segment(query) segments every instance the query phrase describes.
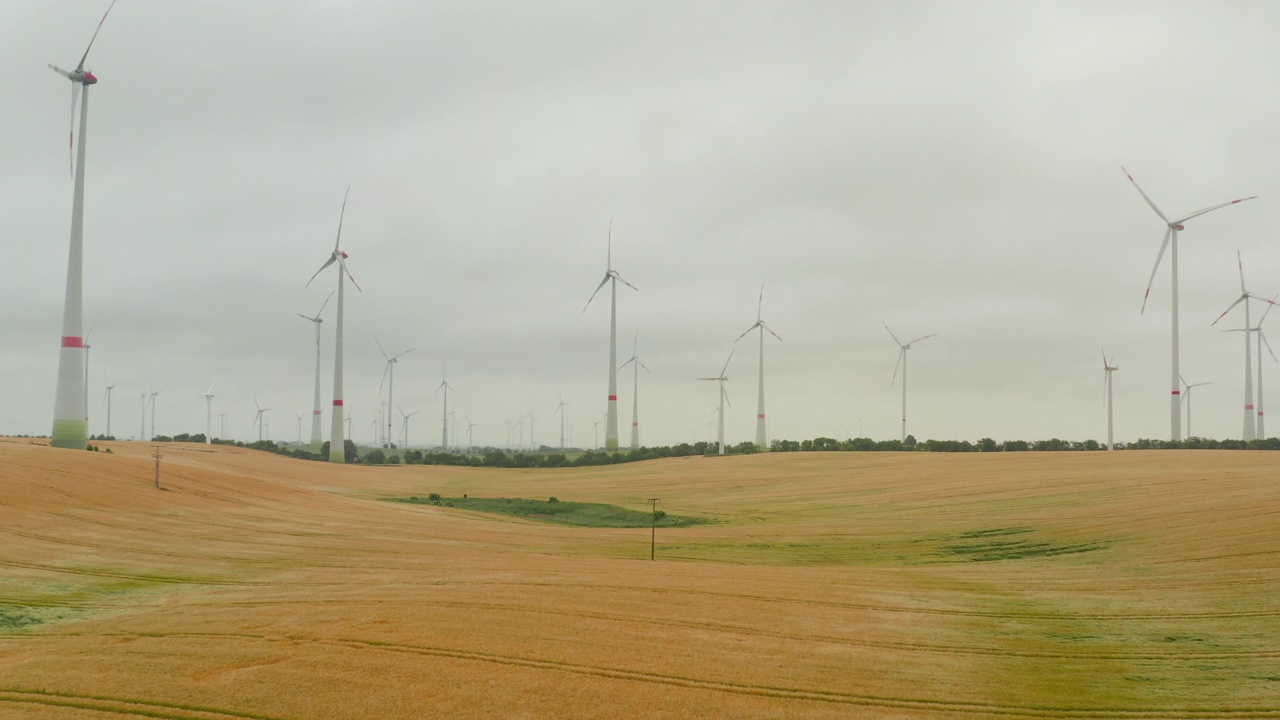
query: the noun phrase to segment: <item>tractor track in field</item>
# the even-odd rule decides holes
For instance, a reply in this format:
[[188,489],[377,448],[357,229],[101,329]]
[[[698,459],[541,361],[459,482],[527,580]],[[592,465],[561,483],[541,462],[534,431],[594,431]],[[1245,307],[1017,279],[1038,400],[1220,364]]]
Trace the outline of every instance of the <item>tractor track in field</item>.
[[[1143,709],[1092,707],[1023,706],[992,703],[877,696],[865,694],[741,683],[511,655],[426,646],[342,638],[275,637],[249,634],[187,633],[110,633],[101,637],[140,639],[180,638],[298,644],[305,643],[344,648],[416,655],[457,661],[486,663],[590,677],[784,700],[807,701],[866,708],[887,709],[970,716],[974,715],[1030,718],[1096,720],[1152,720],[1175,717],[1191,720],[1208,720],[1280,718],[1280,708],[1244,708],[1196,709],[1187,708]],[[87,709],[149,717],[174,718],[178,720],[221,720],[225,718],[272,720],[263,716],[189,706],[169,705],[104,697],[45,694],[18,690],[0,690],[0,701],[31,702],[77,707],[85,703]],[[101,708],[92,702],[104,703]]]
[[0,705],[36,705],[48,707],[84,710],[109,715],[167,719],[172,720],[282,720],[276,717],[193,705],[165,703],[149,700],[15,688],[0,688]]

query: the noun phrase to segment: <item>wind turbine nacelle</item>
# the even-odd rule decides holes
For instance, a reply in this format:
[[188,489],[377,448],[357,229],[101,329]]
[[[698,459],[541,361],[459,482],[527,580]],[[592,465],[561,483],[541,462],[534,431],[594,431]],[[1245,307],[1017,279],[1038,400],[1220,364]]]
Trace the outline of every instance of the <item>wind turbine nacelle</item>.
[[1172,227],[1176,230],[1181,231],[1185,230],[1185,229],[1184,225],[1180,224],[1176,224]]
[[345,259],[349,258],[349,255],[345,251],[341,251],[342,258]]
[[95,84],[99,81],[91,72],[86,70],[87,71],[73,71],[71,74],[71,79],[84,85],[90,85]]

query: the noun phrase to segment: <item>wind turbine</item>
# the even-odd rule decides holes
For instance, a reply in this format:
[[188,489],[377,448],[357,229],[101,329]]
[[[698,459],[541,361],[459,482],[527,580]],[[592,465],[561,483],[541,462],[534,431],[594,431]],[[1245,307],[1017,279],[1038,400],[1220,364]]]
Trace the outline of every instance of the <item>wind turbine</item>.
[[449,435],[448,424],[448,393],[451,387],[447,380],[447,367],[442,373],[442,381],[433,394],[439,394],[443,389],[442,422],[442,429],[441,452],[447,452]]
[[1262,324],[1274,303],[1275,298],[1272,298],[1256,326],[1229,330],[1223,332],[1245,332],[1247,338],[1249,332],[1257,333],[1258,337],[1257,352],[1257,392],[1256,415],[1256,439],[1266,439],[1264,419],[1263,400],[1263,372],[1262,351],[1264,344],[1275,362],[1276,356],[1270,347],[1262,328]]
[[[111,392],[117,385],[107,385],[105,388],[105,398],[107,407],[106,436],[108,438],[112,437],[110,428],[111,422]],[[106,381],[104,374],[104,385]]]
[[758,404],[756,435],[756,446],[761,451],[768,450],[768,441],[766,435],[766,428],[764,390],[764,345],[763,338],[766,330],[777,339],[782,340],[776,333],[769,328],[762,318],[762,306],[763,286],[762,284],[758,304],[758,315],[756,323],[743,332],[734,342],[736,343],[753,330],[759,328],[759,381]]
[[57,447],[85,450],[88,443],[86,381],[84,375],[87,359],[81,351],[86,349],[84,339],[81,335],[83,310],[83,240],[88,88],[99,80],[84,67],[88,53],[115,1],[111,1],[74,71],[68,71],[50,64],[51,69],[71,81],[71,123],[74,128],[76,104],[80,102],[80,144],[76,149],[73,129],[69,136],[69,153],[75,151],[73,199],[68,264],[53,423],[50,445]]
[[906,429],[907,387],[907,351],[915,344],[929,338],[936,336],[936,333],[921,337],[904,344],[900,342],[884,322],[882,323],[900,349],[891,385],[895,383],[898,369],[900,366],[904,379],[902,390],[902,436],[901,440],[905,443],[907,435]]
[[644,366],[637,353],[638,335],[638,330],[633,340],[633,356],[619,367],[619,371],[634,362],[633,375],[633,418],[631,436],[631,450],[639,449],[638,395],[638,370],[642,368],[649,372],[648,367]]
[[[555,412],[560,414],[560,449],[565,450],[564,429],[564,408],[568,407],[569,405],[563,402],[562,394],[559,396],[560,400]],[[635,433],[633,430],[633,444]]]
[[333,295],[332,291],[322,304],[314,317],[297,314],[297,316],[313,323],[315,328],[316,366],[312,420],[311,443],[314,449],[318,451],[322,445],[321,434],[321,420],[322,416],[321,397],[320,363],[321,359],[321,324],[323,320],[321,316],[324,308]]
[[1178,252],[1177,241],[1179,231],[1184,230],[1184,222],[1212,211],[1248,200],[1254,199],[1258,196],[1241,198],[1222,203],[1193,212],[1179,219],[1170,220],[1146,194],[1122,166],[1122,169],[1143,198],[1162,221],[1168,226],[1156,259],[1143,299],[1142,311],[1144,311],[1154,278],[1166,250],[1170,250],[1171,266],[1171,314],[1172,334],[1171,408],[1171,439],[1178,442],[1182,439],[1180,423],[1179,400],[1180,390],[1179,350]]
[[164,391],[151,391],[149,400],[151,408],[151,436],[152,438],[156,437],[155,430],[155,421],[156,397]]
[[141,413],[139,441],[146,442],[147,438],[146,433],[147,393],[141,393]]
[[1266,303],[1273,304],[1270,300],[1249,292],[1246,288],[1243,274],[1242,261],[1237,251],[1241,294],[1211,325],[1215,325],[1233,309],[1239,304],[1244,303],[1245,321],[1244,341],[1245,357],[1244,407],[1242,439],[1247,442],[1256,439],[1256,418],[1253,398],[1252,359],[1250,332],[1253,327],[1250,321],[1250,310],[1248,300],[1253,299]]
[[409,419],[420,412],[417,410],[408,414],[404,413],[403,409],[397,406],[397,409],[402,416],[402,433],[403,443],[402,447],[408,448],[409,444],[408,439],[408,433]]
[[[414,351],[413,347],[394,356],[388,356],[375,336],[375,342],[386,360],[387,365],[384,371],[383,381],[387,381],[388,392],[386,410],[386,445],[391,446],[392,420],[391,408],[396,407],[393,402],[394,367],[400,357]],[[379,393],[382,391],[380,386]]]
[[88,433],[89,424],[88,405],[89,366],[90,352],[91,347],[89,343],[89,338],[96,323],[96,321],[90,325],[90,326],[84,337],[84,378],[83,382],[84,404],[85,411],[84,416],[86,431]]
[[216,376],[204,395],[207,406],[206,429],[206,444],[211,446],[212,430],[212,399],[215,397],[213,393],[213,388],[216,383]]
[[1191,427],[1191,388],[1214,384],[1212,381],[1193,384],[1186,383],[1185,379],[1182,379],[1184,390],[1182,397],[1185,399],[1187,410],[1187,438],[1194,437]]
[[592,294],[584,308],[584,313],[598,292],[608,282],[611,286],[611,309],[609,359],[609,375],[605,451],[616,451],[618,447],[617,412],[616,315],[616,285],[619,280],[628,287],[638,291],[636,287],[626,281],[612,268],[611,259],[611,220],[610,220],[608,240],[607,269],[603,279]]
[[331,433],[329,462],[345,463],[343,427],[343,319],[344,297],[344,276],[350,279],[353,285],[360,292],[358,284],[345,265],[345,259],[349,257],[347,253],[339,249],[342,225],[345,214],[345,207],[349,193],[349,186],[344,197],[335,246],[330,256],[308,282],[307,286],[326,268],[336,262],[339,266],[337,296],[338,294],[335,350],[333,410],[331,414]]
[[253,399],[257,410],[254,422],[251,428],[256,425],[258,429],[258,440],[260,443],[263,439],[263,420],[265,413],[271,410],[271,408],[262,408],[254,395]]
[[472,429],[479,424],[471,422],[468,415],[467,419],[468,449],[469,456],[473,450],[472,433]]
[[298,445],[302,444],[301,439],[302,441],[301,420],[304,415],[299,413],[294,413],[297,420],[297,441]]
[[1107,450],[1114,450],[1113,431],[1112,390],[1113,386],[1111,373],[1119,369],[1118,366],[1114,366],[1114,356],[1108,361],[1103,348],[1102,353],[1104,376],[1104,389],[1107,408]]
[[724,407],[728,399],[724,384],[729,378],[725,375],[728,365],[735,350],[732,349],[718,377],[710,377],[698,378],[698,380],[715,381],[719,382],[719,402],[718,411],[719,415],[718,434],[718,451],[721,455],[725,454],[724,439]]

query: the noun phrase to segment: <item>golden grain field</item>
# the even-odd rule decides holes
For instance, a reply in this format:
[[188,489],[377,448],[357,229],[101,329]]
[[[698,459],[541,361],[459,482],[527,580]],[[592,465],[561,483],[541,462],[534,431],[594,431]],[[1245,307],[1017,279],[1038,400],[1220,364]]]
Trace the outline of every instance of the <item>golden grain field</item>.
[[[51,449],[22,440],[0,440],[0,717],[233,719],[376,718],[860,718],[1280,718],[1280,454],[1219,451],[966,454],[797,453],[665,460],[609,467],[550,470],[334,466],[227,447],[164,445],[163,490],[152,488],[152,445],[103,443],[114,455]],[[669,514],[711,517],[715,524],[657,531],[657,561],[649,561],[649,530],[568,527],[384,500],[431,493],[606,502],[644,510],[653,496]]]

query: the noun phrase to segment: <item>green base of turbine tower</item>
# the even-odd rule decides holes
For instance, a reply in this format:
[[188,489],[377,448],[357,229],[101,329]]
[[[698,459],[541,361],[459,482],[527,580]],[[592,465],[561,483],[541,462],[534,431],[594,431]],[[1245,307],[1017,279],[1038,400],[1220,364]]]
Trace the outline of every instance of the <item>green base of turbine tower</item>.
[[55,420],[52,433],[51,446],[56,447],[83,450],[87,448],[87,423],[82,420]]
[[612,439],[607,441],[606,439],[605,450],[611,452],[618,451],[619,447],[619,443],[617,439]]
[[329,462],[336,463],[345,463],[345,455],[344,450],[340,449],[336,452],[331,450],[329,454]]

